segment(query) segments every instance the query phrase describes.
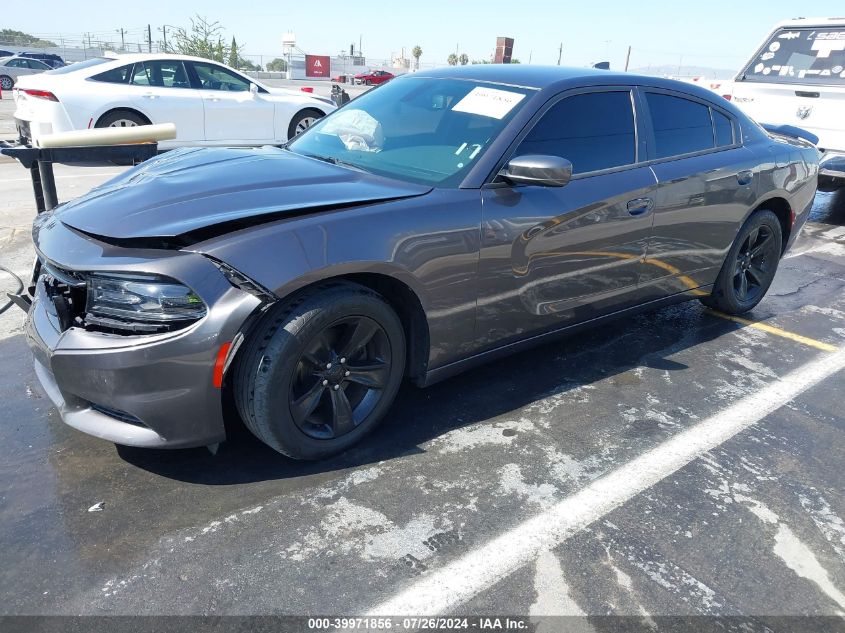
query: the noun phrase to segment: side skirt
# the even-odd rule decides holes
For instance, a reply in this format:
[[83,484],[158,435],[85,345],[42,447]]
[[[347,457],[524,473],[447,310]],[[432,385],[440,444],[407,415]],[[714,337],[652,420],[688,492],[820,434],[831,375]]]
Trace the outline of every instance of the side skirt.
[[585,321],[543,333],[518,341],[507,344],[428,371],[423,380],[416,384],[422,387],[427,387],[482,364],[533,348],[552,340],[566,337],[603,324],[641,313],[699,298],[702,291],[708,293],[712,290],[712,285],[708,285],[648,302]]

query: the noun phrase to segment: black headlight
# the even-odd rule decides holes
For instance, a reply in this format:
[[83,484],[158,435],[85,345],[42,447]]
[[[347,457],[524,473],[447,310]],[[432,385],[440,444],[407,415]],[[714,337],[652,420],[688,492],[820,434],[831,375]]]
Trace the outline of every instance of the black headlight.
[[206,316],[207,307],[200,297],[190,288],[174,280],[151,275],[131,274],[92,273],[87,276],[87,294],[85,323],[90,326],[141,333],[151,333],[177,329]]

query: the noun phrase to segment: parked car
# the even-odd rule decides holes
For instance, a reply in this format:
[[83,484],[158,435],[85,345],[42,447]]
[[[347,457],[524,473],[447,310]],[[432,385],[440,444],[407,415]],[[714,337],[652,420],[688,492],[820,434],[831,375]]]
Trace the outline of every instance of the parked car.
[[775,124],[788,124],[798,126],[818,136],[818,147],[822,153],[819,186],[823,190],[832,190],[845,186],[845,61],[845,18],[802,18],[784,21],[778,24],[739,73],[733,85],[732,100],[749,115],[757,120]]
[[35,220],[33,235],[38,255],[35,290],[26,326],[38,377],[68,425],[114,442],[147,447],[178,447],[218,443],[225,438],[223,404],[232,398],[245,425],[266,444],[291,457],[310,460],[343,451],[371,431],[387,414],[403,378],[424,386],[503,355],[646,310],[695,298],[730,315],[750,311],[766,295],[781,258],[800,232],[814,200],[819,156],[813,144],[786,136],[771,136],[729,102],[705,89],[674,81],[610,71],[510,65],[480,65],[415,72],[359,97],[281,148],[181,150],[153,159]]
[[52,68],[59,68],[66,65],[62,57],[56,54],[40,52],[19,52],[17,56],[40,60]]
[[33,74],[42,73],[51,69],[51,67],[38,60],[21,57],[14,56],[0,58],[0,90],[10,91],[19,77]]
[[14,92],[16,107],[14,115],[20,136],[26,141],[33,142],[46,134],[96,127],[128,127],[153,123],[173,122],[177,126],[176,140],[162,142],[159,147],[166,149],[182,146],[281,144],[336,108],[330,99],[298,91],[270,88],[228,67],[206,59],[166,54],[133,54],[98,57],[47,72],[37,77],[21,79]]
[[357,74],[354,77],[354,83],[368,85],[378,85],[386,82],[394,78],[396,76],[388,71],[380,70],[375,70]]
[[14,56],[14,52],[6,50],[0,49],[0,58],[5,57],[9,57]]

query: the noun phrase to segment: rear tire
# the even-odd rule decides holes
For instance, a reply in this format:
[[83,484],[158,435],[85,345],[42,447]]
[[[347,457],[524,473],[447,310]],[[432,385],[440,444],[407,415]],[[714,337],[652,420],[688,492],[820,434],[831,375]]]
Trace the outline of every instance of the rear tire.
[[0,89],[7,91],[12,90],[14,83],[13,79],[10,77],[3,74],[0,78]]
[[297,113],[291,120],[289,125],[288,136],[289,140],[300,134],[324,116],[324,113],[314,109],[306,109]]
[[[95,125],[95,128],[101,128],[118,127],[122,128],[139,126],[152,124],[151,122],[141,115],[131,110],[116,110],[105,115],[99,119]],[[113,160],[112,163],[121,166],[129,166],[133,165],[133,161],[129,160]]]
[[760,210],[750,216],[742,226],[730,250],[714,285],[711,295],[701,298],[701,302],[709,307],[731,315],[742,314],[751,310],[763,299],[775,276],[782,251],[782,231],[780,221],[772,211]]
[[379,294],[357,284],[338,283],[317,286],[284,302],[271,311],[250,338],[238,361],[234,374],[233,390],[238,411],[247,428],[263,442],[288,457],[304,460],[318,459],[342,452],[356,443],[373,430],[391,406],[403,378],[405,363],[404,331],[398,316]]
[[151,122],[141,115],[131,110],[116,110],[105,115],[99,119],[95,125],[96,128],[119,127],[132,127],[144,125],[149,125]]

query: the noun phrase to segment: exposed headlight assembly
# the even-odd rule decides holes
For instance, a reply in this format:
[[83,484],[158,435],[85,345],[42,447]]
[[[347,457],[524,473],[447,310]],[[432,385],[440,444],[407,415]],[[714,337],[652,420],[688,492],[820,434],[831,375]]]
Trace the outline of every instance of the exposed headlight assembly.
[[87,325],[112,330],[137,333],[152,333],[178,329],[202,318],[207,312],[207,307],[200,297],[190,288],[171,279],[149,275],[92,273],[87,276],[87,297],[85,321]]

